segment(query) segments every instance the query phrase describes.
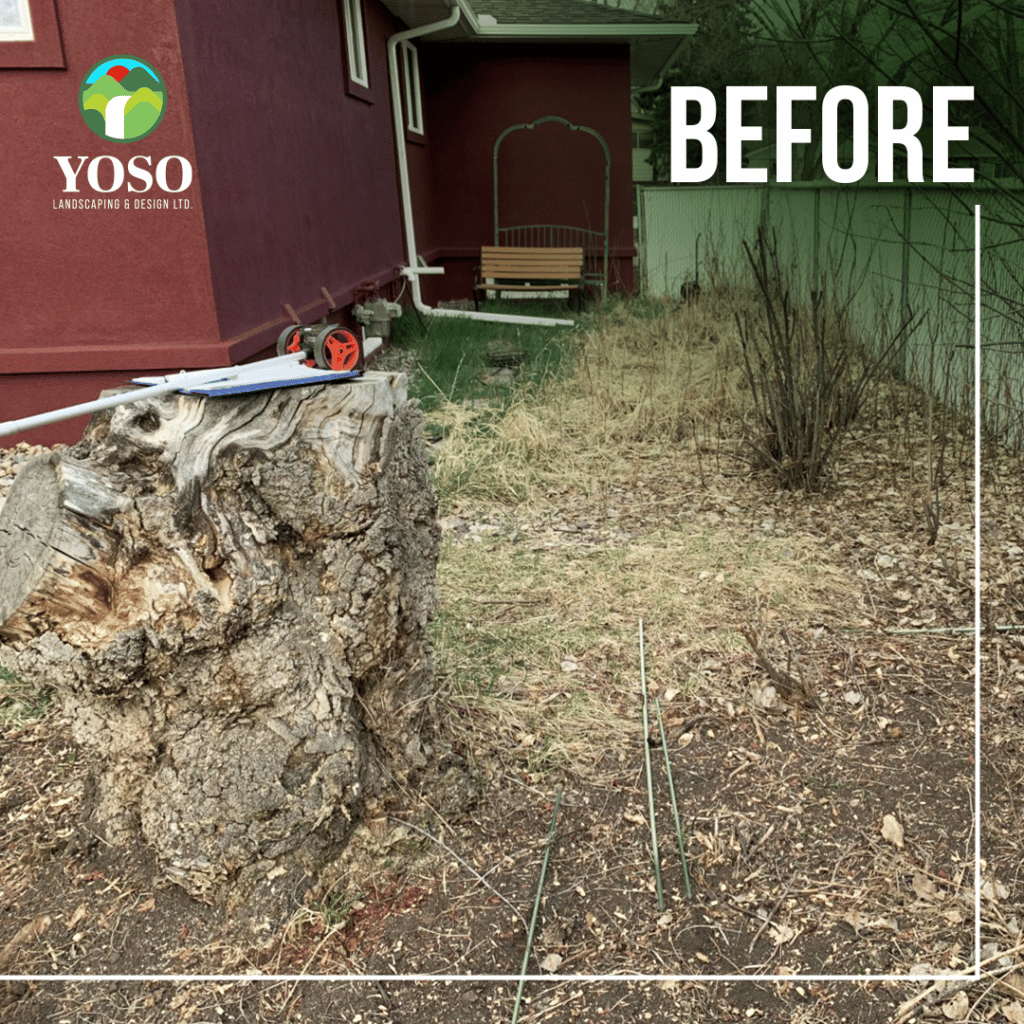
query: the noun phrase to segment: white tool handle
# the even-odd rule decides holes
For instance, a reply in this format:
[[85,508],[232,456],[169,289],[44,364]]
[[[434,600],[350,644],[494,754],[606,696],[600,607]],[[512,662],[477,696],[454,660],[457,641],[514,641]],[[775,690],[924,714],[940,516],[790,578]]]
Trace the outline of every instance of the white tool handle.
[[163,383],[142,387],[136,390],[0,424],[0,437],[31,429],[150,397],[186,388],[244,377],[253,371],[256,366],[267,369],[277,366],[286,367],[300,362],[304,364],[308,357],[304,352],[298,352],[276,357],[243,366],[190,371],[162,377]]

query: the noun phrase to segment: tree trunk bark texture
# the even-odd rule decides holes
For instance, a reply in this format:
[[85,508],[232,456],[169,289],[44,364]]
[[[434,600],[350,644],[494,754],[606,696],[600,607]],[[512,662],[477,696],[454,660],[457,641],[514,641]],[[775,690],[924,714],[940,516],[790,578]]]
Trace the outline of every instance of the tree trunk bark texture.
[[425,627],[435,605],[439,531],[417,407],[405,400],[405,376],[370,372],[350,383],[280,389],[222,398],[175,394],[141,400],[95,416],[80,444],[61,455],[44,455],[23,467],[0,514],[0,638],[9,668],[58,692],[76,738],[95,758],[92,817],[110,843],[123,844],[145,838],[167,876],[198,897],[216,896],[294,867],[312,874],[339,853],[359,819],[388,807],[396,784],[415,782],[433,751],[422,731],[435,680]]

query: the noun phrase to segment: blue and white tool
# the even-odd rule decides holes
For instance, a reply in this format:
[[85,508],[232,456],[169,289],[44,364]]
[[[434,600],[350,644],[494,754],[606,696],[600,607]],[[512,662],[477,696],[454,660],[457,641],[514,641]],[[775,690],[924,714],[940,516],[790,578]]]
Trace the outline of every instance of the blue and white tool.
[[[284,362],[278,358],[265,360],[234,368],[238,372],[220,376],[215,380],[208,379],[190,386],[177,386],[181,393],[217,397],[304,384],[320,384],[349,379],[360,376],[361,370],[332,371],[308,366],[305,361],[298,361],[295,354],[291,354],[290,362]],[[175,382],[175,375],[165,376],[145,376],[132,379],[131,383],[156,387]]]
[[371,338],[360,341],[350,332],[335,325],[311,327],[291,326],[284,331],[278,341],[279,356],[234,367],[210,368],[163,376],[137,377],[131,382],[145,385],[135,390],[16,420],[0,423],[0,437],[43,426],[173,391],[216,397],[304,384],[322,384],[351,379],[360,376],[366,357],[376,351],[383,343],[381,338]]

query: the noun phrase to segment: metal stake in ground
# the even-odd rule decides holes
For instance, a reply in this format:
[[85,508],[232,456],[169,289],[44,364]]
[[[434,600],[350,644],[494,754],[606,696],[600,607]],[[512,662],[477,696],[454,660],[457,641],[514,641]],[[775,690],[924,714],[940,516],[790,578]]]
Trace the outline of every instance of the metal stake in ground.
[[652,771],[649,737],[650,733],[648,694],[645,670],[643,622],[640,618],[639,626],[640,670],[643,700],[642,706],[643,742],[644,751],[653,862],[655,871],[656,889],[659,911],[665,907],[655,813]]
[[671,806],[679,851],[682,863],[685,893],[688,899],[692,898],[692,891],[688,869],[675,789],[660,701],[656,699],[655,706],[669,789]]
[[544,883],[552,845],[556,834],[556,825],[562,793],[562,788],[557,792],[550,824],[547,842],[541,866],[540,875],[527,937],[527,942],[521,967],[521,971],[511,1024],[517,1024],[526,978],[526,973],[534,939]]

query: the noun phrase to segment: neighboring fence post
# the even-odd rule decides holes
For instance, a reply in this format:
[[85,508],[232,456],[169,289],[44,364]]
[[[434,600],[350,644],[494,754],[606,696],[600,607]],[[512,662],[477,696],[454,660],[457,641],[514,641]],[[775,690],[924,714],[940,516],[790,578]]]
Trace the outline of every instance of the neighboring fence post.
[[635,182],[634,189],[634,206],[636,221],[634,244],[637,252],[636,265],[638,273],[636,275],[640,293],[644,297],[649,293],[646,248],[645,219],[645,196],[640,184]]

